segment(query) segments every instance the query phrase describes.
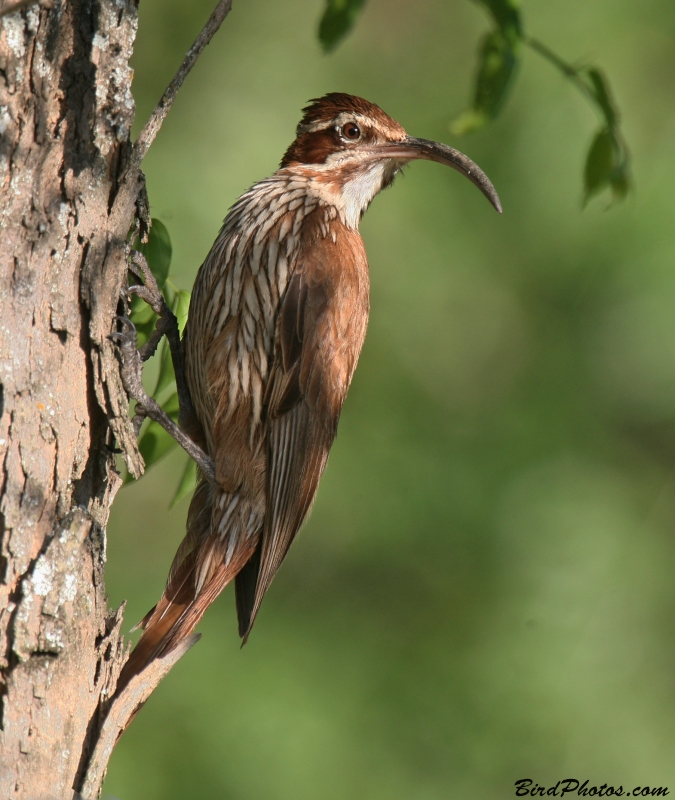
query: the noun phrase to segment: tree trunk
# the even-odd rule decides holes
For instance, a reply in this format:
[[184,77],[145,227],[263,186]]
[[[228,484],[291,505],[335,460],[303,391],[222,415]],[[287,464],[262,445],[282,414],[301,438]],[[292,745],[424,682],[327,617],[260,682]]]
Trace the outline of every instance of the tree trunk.
[[125,655],[120,633],[122,612],[108,613],[104,589],[105,531],[110,507],[121,482],[115,468],[115,448],[121,448],[129,470],[137,476],[143,467],[129,418],[127,396],[121,384],[115,347],[107,338],[113,328],[126,271],[127,235],[138,214],[137,198],[144,195],[140,169],[127,169],[131,155],[130,130],[134,114],[129,62],[137,25],[136,0],[54,0],[21,8],[0,18],[0,294],[0,537],[0,798],[71,798],[74,790],[90,798],[98,795],[108,757],[124,722],[106,731],[110,697]]

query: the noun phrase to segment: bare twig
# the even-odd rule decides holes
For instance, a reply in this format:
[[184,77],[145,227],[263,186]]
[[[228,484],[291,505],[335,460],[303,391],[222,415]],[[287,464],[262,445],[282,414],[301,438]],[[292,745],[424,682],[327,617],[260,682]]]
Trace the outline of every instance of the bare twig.
[[580,77],[581,69],[568,63],[558,56],[540,41],[532,37],[527,37],[523,40],[536,52],[560,70],[594,106],[597,104],[596,98],[591,93],[588,86]]
[[183,62],[169,85],[165,91],[159,103],[144,126],[134,144],[129,170],[130,174],[139,166],[153,142],[163,123],[181,86],[202,52],[209,43],[230,11],[232,4],[232,0],[220,0],[208,21],[188,52]]
[[159,103],[145,124],[132,147],[130,157],[119,178],[119,188],[110,215],[110,224],[111,228],[128,216],[130,206],[137,206],[138,198],[144,190],[144,179],[140,166],[162,125],[180,88],[202,52],[211,40],[230,11],[233,0],[220,0],[206,24],[186,55],[180,67],[164,93]]

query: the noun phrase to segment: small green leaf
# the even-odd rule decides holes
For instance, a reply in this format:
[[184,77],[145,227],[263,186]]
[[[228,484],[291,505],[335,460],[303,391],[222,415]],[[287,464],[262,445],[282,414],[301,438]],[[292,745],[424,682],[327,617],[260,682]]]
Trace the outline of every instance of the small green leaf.
[[334,49],[339,42],[350,30],[364,5],[366,0],[327,0],[326,8],[320,22],[318,35],[325,52]]
[[541,42],[531,37],[525,40],[530,47],[553,65],[583,93],[584,97],[597,108],[604,120],[603,128],[597,133],[592,142],[586,160],[584,171],[584,207],[590,198],[605,188],[610,188],[615,202],[624,199],[632,187],[630,172],[630,153],[619,129],[620,116],[605,75],[596,67],[586,65],[576,66],[566,62]]
[[478,71],[476,77],[474,99],[472,108],[460,116],[451,126],[451,130],[456,136],[477,130],[499,115],[512,82],[518,62],[517,54],[507,37],[501,29],[495,29],[483,39],[480,50]]
[[473,109],[470,109],[464,112],[451,123],[450,128],[453,135],[460,136],[479,130],[487,125],[490,120],[488,116],[484,113]]
[[195,489],[197,480],[197,467],[192,458],[188,458],[186,466],[176,491],[169,507],[172,508],[181,500]]
[[175,377],[173,363],[168,342],[165,338],[162,342],[160,356],[160,366],[157,381],[153,397],[157,398],[161,391],[175,381]]
[[131,318],[134,324],[143,324],[150,321],[155,315],[150,305],[147,304],[143,299],[136,295],[134,295],[131,300],[130,309]]
[[590,81],[592,94],[605,119],[608,129],[614,128],[618,122],[618,113],[612,98],[608,82],[603,73],[598,69],[594,67],[586,68],[586,73]]
[[176,293],[174,302],[173,311],[177,319],[180,333],[182,337],[187,320],[191,296],[191,293],[183,290],[178,290]]
[[520,14],[520,4],[519,0],[475,0],[488,11],[499,28],[506,36],[510,40],[512,45],[515,45],[515,40],[522,37],[522,26]]
[[176,440],[158,424],[152,420],[139,440],[139,449],[145,462],[146,470],[174,448],[177,444]]
[[631,181],[626,161],[617,168],[612,176],[610,183],[614,201],[618,202],[625,199],[631,188]]
[[619,164],[616,142],[612,131],[607,128],[604,128],[593,137],[584,168],[584,204],[601,191],[612,184],[612,177]]
[[168,277],[172,254],[172,247],[168,231],[165,225],[159,220],[153,218],[148,242],[140,245],[140,250],[147,260],[151,270],[157,281],[159,289],[162,289]]
[[479,72],[477,77],[474,104],[474,110],[481,112],[491,118],[495,118],[501,109],[517,65],[517,57],[511,45],[501,31],[494,31],[483,39]]

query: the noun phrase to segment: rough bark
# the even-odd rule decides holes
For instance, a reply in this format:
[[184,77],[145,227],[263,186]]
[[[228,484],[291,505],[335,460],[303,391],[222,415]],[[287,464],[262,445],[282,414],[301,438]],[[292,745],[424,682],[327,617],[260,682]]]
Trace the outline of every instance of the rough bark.
[[[109,339],[126,275],[127,239],[144,195],[140,160],[162,121],[145,137],[142,152],[131,147],[130,129],[134,113],[129,62],[137,26],[137,0],[51,0],[0,16],[0,536],[0,797],[16,799],[97,797],[113,745],[146,697],[192,642],[133,681],[120,696],[111,699],[126,653],[120,633],[122,609],[109,613],[104,592],[105,533],[110,507],[121,482],[115,467],[115,448],[121,449],[130,472],[138,476],[144,469],[128,414],[128,400],[121,383],[117,351]],[[230,8],[220,0],[221,17],[200,48],[199,53]]]
[[70,797],[86,765],[96,711],[113,685],[124,657],[120,634],[121,614],[109,615],[104,592],[105,529],[111,504],[119,485],[112,446],[117,439],[132,473],[142,472],[114,347],[108,339],[125,273],[126,236],[135,215],[135,193],[118,194],[118,175],[130,148],[129,133],[134,111],[129,60],[137,26],[136,3],[123,0],[77,0],[45,9],[37,5],[2,18],[0,37],[0,167],[2,240],[0,274],[2,296],[0,465],[2,552],[0,599],[0,654],[2,673],[0,796],[9,798]]

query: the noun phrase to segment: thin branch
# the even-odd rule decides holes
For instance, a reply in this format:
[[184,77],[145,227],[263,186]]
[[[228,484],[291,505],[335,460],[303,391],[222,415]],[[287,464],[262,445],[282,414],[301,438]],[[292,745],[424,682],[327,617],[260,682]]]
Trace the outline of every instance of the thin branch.
[[598,105],[596,98],[590,90],[587,83],[580,76],[580,69],[568,63],[561,58],[540,41],[532,37],[525,37],[524,42],[532,49],[552,64],[564,74],[597,110]]
[[208,21],[188,52],[183,62],[164,93],[159,103],[145,124],[134,144],[129,169],[129,174],[138,168],[153,142],[163,123],[181,86],[202,52],[209,43],[231,10],[232,0],[220,0]]
[[[612,135],[615,144],[619,151],[616,167],[620,174],[620,178],[625,181],[625,186],[630,186],[629,166],[630,162],[630,151],[620,128],[620,113],[613,100],[608,86],[606,86],[602,98],[598,96],[597,88],[589,84],[588,77],[592,72],[599,76],[599,70],[586,65],[576,67],[560,57],[540,41],[532,37],[524,37],[523,41],[532,49],[563,73],[584,96],[600,115],[604,123],[604,129]],[[616,187],[623,184],[615,183],[610,180],[613,190],[617,191]],[[619,191],[622,197],[624,191],[622,187]]]
[[628,147],[621,133],[619,124],[620,120],[620,114],[612,99],[608,95],[607,107],[602,104],[587,82],[582,76],[588,68],[583,66],[577,67],[565,61],[540,41],[532,37],[525,37],[523,41],[546,60],[562,72],[578,89],[595,109],[600,112],[607,127],[612,129],[617,140],[628,155]]

